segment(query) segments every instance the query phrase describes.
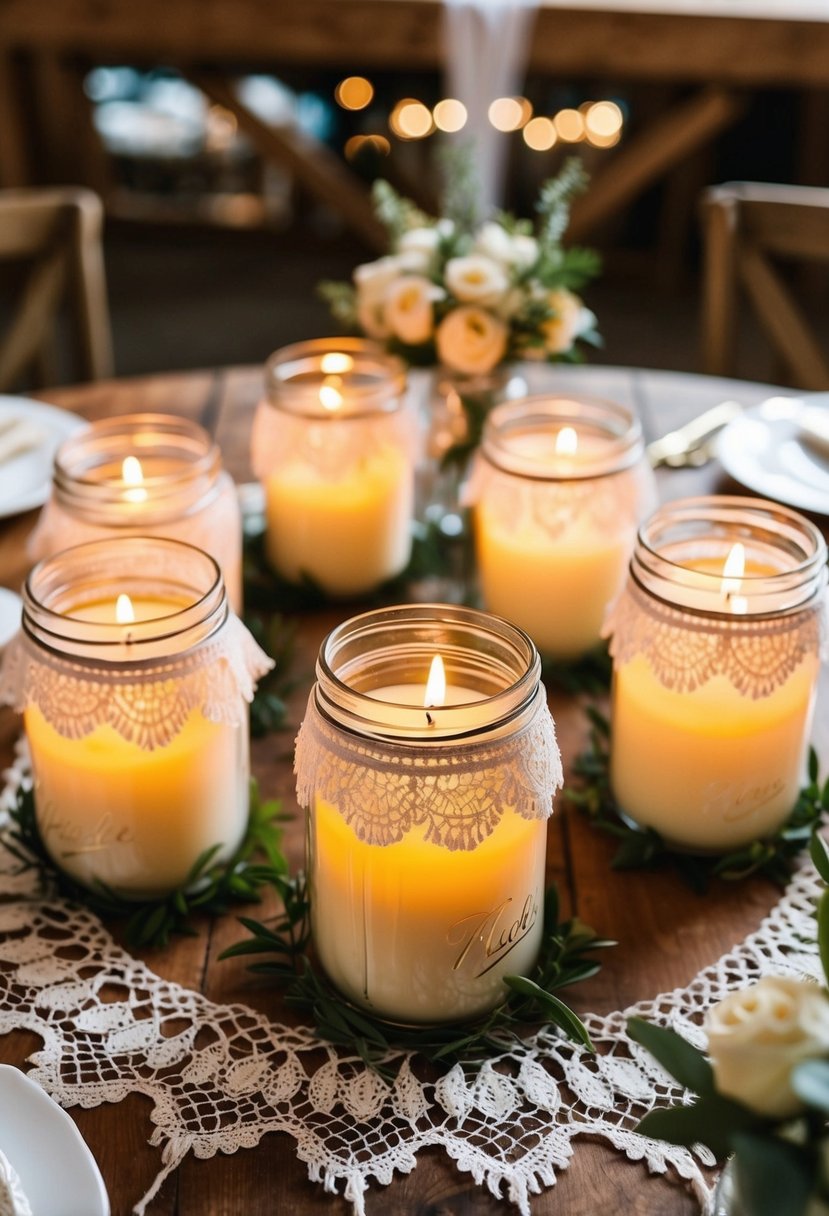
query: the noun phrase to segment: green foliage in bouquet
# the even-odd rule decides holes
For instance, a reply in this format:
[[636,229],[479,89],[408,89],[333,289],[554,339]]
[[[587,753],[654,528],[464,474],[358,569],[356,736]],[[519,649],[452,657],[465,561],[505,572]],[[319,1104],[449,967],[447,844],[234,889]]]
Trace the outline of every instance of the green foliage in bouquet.
[[[642,1135],[689,1147],[703,1143],[721,1160],[732,1154],[739,1216],[824,1216],[829,1210],[829,999],[825,984],[829,969],[829,892],[823,891],[816,909],[818,947],[825,983],[767,976],[746,989],[732,993],[709,1012],[706,1025],[710,1059],[675,1032],[636,1018],[628,1020],[629,1037],[646,1047],[667,1072],[696,1097],[691,1103],[649,1112],[636,1128]],[[824,883],[829,883],[829,853],[823,839],[815,833],[810,844],[811,857]]]
[[446,184],[442,217],[429,217],[384,180],[376,181],[373,190],[375,212],[389,234],[389,255],[355,269],[352,283],[325,281],[318,288],[340,326],[383,342],[412,365],[440,364],[463,376],[484,376],[501,363],[520,358],[579,361],[581,344],[600,345],[596,319],[577,294],[600,272],[600,258],[593,250],[562,245],[573,198],[586,189],[588,178],[580,160],[573,156],[541,190],[537,204],[538,224],[501,212],[483,224],[476,223],[474,170],[468,159],[454,157],[445,170]]

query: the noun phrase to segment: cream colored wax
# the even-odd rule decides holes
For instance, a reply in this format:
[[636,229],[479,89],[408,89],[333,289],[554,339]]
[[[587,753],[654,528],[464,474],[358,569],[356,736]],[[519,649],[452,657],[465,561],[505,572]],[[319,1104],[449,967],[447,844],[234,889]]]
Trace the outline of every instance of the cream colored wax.
[[[427,840],[427,825],[409,831],[399,842],[383,846],[363,843],[332,804],[318,799],[312,828],[314,941],[321,961],[333,982],[352,1000],[391,1020],[404,1023],[452,1021],[471,1017],[492,1007],[504,992],[503,975],[530,971],[541,942],[547,821],[527,821],[507,807],[493,832],[471,851],[454,850]],[[423,704],[423,685],[398,685],[371,693],[380,700],[413,705]],[[445,704],[464,704],[480,699],[480,694],[464,687],[448,687]],[[474,708],[470,706],[470,725],[474,724]]]
[[408,565],[411,549],[411,521],[413,509],[413,477],[410,463],[402,449],[389,444],[344,467],[340,472],[330,475],[296,458],[279,467],[266,480],[266,550],[270,563],[284,578],[297,583],[306,575],[332,596],[360,595],[401,572]]
[[[675,691],[665,686],[642,654],[613,669],[611,783],[618,806],[639,824],[655,828],[669,843],[697,851],[726,851],[774,832],[794,807],[803,775],[819,664],[818,655],[805,655],[793,673],[767,696],[743,695],[724,674],[716,674],[692,691]],[[723,610],[745,611],[740,578],[723,578]],[[770,671],[776,664],[774,635],[758,638],[758,646],[767,646]],[[695,563],[693,569],[708,574],[722,571],[722,564],[707,560]],[[771,567],[749,562],[746,575],[767,575],[777,572]],[[762,662],[759,653],[754,655],[755,666]]]
[[[482,495],[475,512],[475,533],[478,571],[485,608],[515,623],[529,634],[540,651],[546,656],[567,660],[576,659],[598,644],[606,609],[623,583],[633,540],[633,529],[625,502],[611,521],[596,519],[583,495],[587,481],[560,481],[553,486],[564,522],[557,528],[527,509],[506,512],[496,496]],[[535,433],[514,438],[511,446],[522,455],[537,458],[540,469],[551,478],[572,476],[582,461],[595,455],[602,442],[594,437],[579,437],[580,448],[568,455],[555,451],[556,435]],[[580,506],[571,512],[565,501],[569,492]]]
[[[54,729],[35,705],[25,710],[24,721],[32,759],[39,829],[49,852],[59,867],[87,886],[101,880],[129,898],[151,898],[181,885],[201,852],[220,843],[226,857],[243,837],[248,815],[247,728],[210,722],[198,711],[192,711],[169,743],[147,749],[104,723],[82,737],[68,738]],[[179,605],[172,600],[133,599],[136,621],[167,615]],[[72,612],[72,616],[89,621],[113,621],[112,602],[89,604]],[[159,699],[159,716],[174,712],[174,690],[152,691]],[[118,709],[119,688],[115,683],[102,691]],[[124,718],[129,716],[129,699],[124,704]]]

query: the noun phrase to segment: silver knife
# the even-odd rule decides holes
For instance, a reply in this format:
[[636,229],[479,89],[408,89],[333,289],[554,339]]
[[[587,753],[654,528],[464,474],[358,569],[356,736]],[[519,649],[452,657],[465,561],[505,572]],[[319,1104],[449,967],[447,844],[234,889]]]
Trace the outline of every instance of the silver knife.
[[670,432],[646,446],[646,452],[651,465],[655,468],[665,465],[669,467],[682,467],[691,462],[688,457],[700,448],[720,430],[741,413],[744,407],[736,401],[727,400],[720,403],[692,420],[684,426]]

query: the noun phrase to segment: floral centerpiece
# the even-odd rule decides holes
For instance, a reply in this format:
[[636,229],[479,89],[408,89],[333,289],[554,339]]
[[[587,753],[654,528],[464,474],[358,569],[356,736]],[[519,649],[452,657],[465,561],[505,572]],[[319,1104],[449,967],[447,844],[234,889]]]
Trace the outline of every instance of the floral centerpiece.
[[[651,1111],[636,1129],[650,1137],[688,1146],[704,1143],[719,1159],[734,1155],[726,1197],[716,1210],[739,1216],[829,1216],[829,994],[826,987],[811,980],[768,976],[747,988],[732,993],[709,1011],[706,1021],[709,1059],[675,1032],[632,1018],[627,1026],[631,1037],[649,1049],[666,1071],[698,1097],[687,1105]],[[825,979],[829,974],[829,892],[823,892],[817,910],[819,951]],[[823,881],[829,883],[829,855],[821,838],[814,836],[810,851]]]
[[537,203],[538,225],[503,212],[480,224],[475,221],[474,196],[469,174],[458,171],[447,193],[441,218],[429,217],[384,181],[374,183],[375,211],[389,233],[390,254],[355,267],[352,283],[324,282],[319,287],[339,324],[382,342],[413,365],[437,364],[464,377],[478,377],[513,359],[580,360],[580,343],[600,344],[596,318],[577,294],[600,270],[599,256],[592,250],[562,246],[573,196],[587,188],[587,176],[578,158],[570,158],[557,176],[544,183]]

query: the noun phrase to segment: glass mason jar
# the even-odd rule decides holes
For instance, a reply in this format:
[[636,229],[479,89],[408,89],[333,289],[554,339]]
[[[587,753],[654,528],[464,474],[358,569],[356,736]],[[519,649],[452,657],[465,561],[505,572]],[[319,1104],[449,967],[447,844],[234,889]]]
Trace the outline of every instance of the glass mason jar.
[[825,543],[816,526],[790,509],[757,499],[711,496],[678,501],[660,508],[640,529],[627,585],[608,622],[613,660],[611,785],[621,812],[640,825],[654,828],[672,845],[700,852],[726,851],[773,833],[792,811],[803,778],[820,657],[827,576]]
[[252,464],[264,488],[266,507],[266,554],[277,574],[296,584],[308,578],[330,596],[347,597],[367,593],[404,570],[411,557],[416,425],[405,395],[406,381],[404,365],[376,344],[362,339],[334,338],[298,343],[275,352],[266,365],[266,397],[257,410],[252,433]]
[[161,538],[128,537],[76,546],[36,565],[24,586],[22,629],[4,653],[0,697],[22,711],[33,768],[35,813],[42,840],[57,866],[86,886],[102,881],[127,898],[156,898],[182,885],[196,860],[207,849],[220,844],[218,860],[229,856],[243,837],[248,817],[248,735],[246,706],[256,678],[271,665],[229,607],[220,571],[212,557],[186,544]]
[[631,411],[619,404],[587,397],[539,395],[497,406],[487,418],[466,498],[474,510],[474,530],[479,582],[484,607],[511,620],[528,632],[544,656],[559,660],[577,660],[599,642],[606,609],[623,584],[639,521],[655,504],[655,482],[645,456],[640,424]]
[[[321,962],[332,981],[350,1000],[387,1019],[406,1024],[446,1022],[473,1017],[496,1005],[504,996],[503,975],[528,972],[535,962],[542,934],[546,831],[554,791],[561,783],[560,757],[540,675],[540,659],[529,637],[509,623],[471,609],[429,604],[378,610],[345,621],[324,640],[317,664],[317,677],[297,744],[298,797],[308,809],[308,861],[314,942]],[[441,691],[426,674],[443,663],[447,685]]]
[[188,543],[211,553],[221,568],[230,603],[238,613],[242,607],[242,521],[234,483],[222,466],[220,450],[203,428],[188,419],[165,415],[140,414],[97,420],[89,428],[64,441],[55,459],[52,493],[31,540],[31,556],[37,560],[84,542],[118,536],[139,535],[167,537]]

